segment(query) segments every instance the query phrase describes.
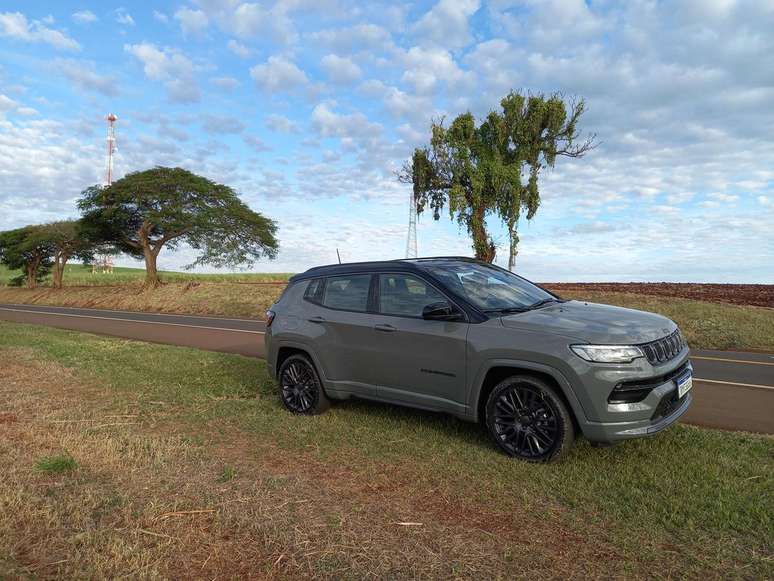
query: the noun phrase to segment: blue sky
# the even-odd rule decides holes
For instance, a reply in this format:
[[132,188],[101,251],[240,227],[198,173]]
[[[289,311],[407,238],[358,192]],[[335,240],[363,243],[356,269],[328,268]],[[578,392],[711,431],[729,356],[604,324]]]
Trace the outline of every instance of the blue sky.
[[[431,119],[467,111],[483,117],[512,88],[585,97],[588,107],[581,130],[596,133],[601,145],[583,160],[562,160],[541,182],[543,203],[535,219],[522,223],[518,272],[540,281],[654,280],[774,283],[774,1],[684,0],[679,2],[550,0],[452,1],[410,3],[285,0],[257,3],[234,0],[193,0],[186,2],[0,2],[0,229],[75,216],[79,191],[104,179],[104,114],[118,114],[117,175],[158,165],[179,165],[235,187],[251,206],[278,221],[281,250],[278,260],[255,265],[257,271],[296,271],[335,260],[337,247],[345,260],[399,258],[405,250],[409,192],[393,175],[416,147],[427,141]],[[440,221],[419,217],[419,254],[471,254],[466,234],[444,216]],[[176,269],[193,260],[189,250],[161,254],[161,266]],[[501,247],[497,262],[507,261],[507,238],[494,219],[490,224]]]

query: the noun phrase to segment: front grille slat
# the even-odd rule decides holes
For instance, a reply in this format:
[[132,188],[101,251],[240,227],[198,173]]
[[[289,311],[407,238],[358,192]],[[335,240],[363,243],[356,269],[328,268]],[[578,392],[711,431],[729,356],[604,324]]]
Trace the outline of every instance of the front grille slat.
[[666,362],[676,357],[682,351],[686,344],[679,330],[675,330],[672,334],[657,340],[641,345],[646,357],[651,364],[658,364]]

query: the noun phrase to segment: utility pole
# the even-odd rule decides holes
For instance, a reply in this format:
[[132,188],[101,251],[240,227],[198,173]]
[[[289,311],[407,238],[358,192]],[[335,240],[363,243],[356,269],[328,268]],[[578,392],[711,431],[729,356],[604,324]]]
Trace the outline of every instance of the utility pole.
[[408,232],[406,246],[406,254],[405,258],[417,258],[418,254],[417,243],[417,232],[416,228],[417,224],[417,217],[416,206],[413,192],[412,190],[410,198],[410,210]]

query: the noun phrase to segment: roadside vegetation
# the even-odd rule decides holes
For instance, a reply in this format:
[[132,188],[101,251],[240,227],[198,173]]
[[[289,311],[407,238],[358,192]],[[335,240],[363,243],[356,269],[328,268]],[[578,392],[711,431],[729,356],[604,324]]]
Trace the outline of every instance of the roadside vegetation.
[[278,227],[275,222],[248,207],[232,188],[179,168],[156,167],[145,171],[132,172],[108,186],[95,185],[84,189],[78,202],[81,219],[43,224],[35,224],[0,232],[0,263],[10,271],[19,270],[20,274],[10,279],[9,283],[33,289],[52,271],[52,287],[61,288],[69,259],[76,259],[112,270],[112,261],[107,260],[109,255],[124,254],[145,261],[143,287],[154,288],[161,285],[157,264],[162,249],[174,249],[185,243],[196,255],[190,267],[208,265],[219,267],[250,266],[261,258],[276,258],[279,244],[275,236]]
[[0,474],[0,577],[259,577],[316,576],[332,578],[397,577],[523,577],[551,573],[555,577],[653,577],[766,578],[774,577],[774,438],[677,426],[653,439],[628,442],[609,449],[593,449],[582,441],[561,465],[537,466],[511,460],[498,453],[480,427],[443,416],[364,402],[344,402],[318,417],[296,417],[284,412],[262,362],[241,357],[0,322],[0,460],[5,468]]
[[[144,271],[140,269],[116,268],[113,274],[91,274],[91,268],[72,264],[68,268],[65,287],[57,290],[43,285],[33,290],[0,286],[0,303],[11,303],[100,308],[121,310],[213,315],[230,317],[261,318],[282,291],[289,274],[236,273],[207,275],[172,272],[160,274],[168,283],[156,288],[143,287]],[[568,288],[564,285],[557,285],[556,292],[566,298],[606,303],[660,313],[676,321],[693,347],[704,349],[756,349],[774,351],[774,309],[762,307],[711,302],[680,298],[594,290],[578,285]],[[0,269],[0,284],[13,274]]]

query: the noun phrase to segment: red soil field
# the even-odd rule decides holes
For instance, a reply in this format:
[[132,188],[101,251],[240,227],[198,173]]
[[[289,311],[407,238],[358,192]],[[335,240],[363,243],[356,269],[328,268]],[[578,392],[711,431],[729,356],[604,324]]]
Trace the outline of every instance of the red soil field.
[[542,283],[545,287],[561,295],[563,291],[581,292],[586,291],[609,292],[620,292],[644,295],[649,295],[684,298],[704,301],[756,306],[774,308],[774,285],[758,284],[714,284],[692,283],[641,283],[632,282],[628,283]]

